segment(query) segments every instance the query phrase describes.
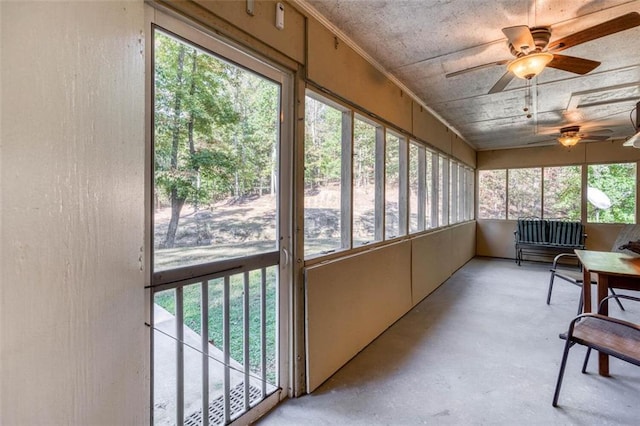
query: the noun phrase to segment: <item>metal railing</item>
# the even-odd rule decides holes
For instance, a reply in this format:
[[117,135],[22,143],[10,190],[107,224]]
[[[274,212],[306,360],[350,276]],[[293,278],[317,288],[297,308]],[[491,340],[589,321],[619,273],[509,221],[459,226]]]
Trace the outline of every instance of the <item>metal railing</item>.
[[[153,403],[153,424],[227,424],[240,416],[278,389],[277,352],[277,310],[278,252],[241,259],[231,266],[227,262],[218,269],[199,277],[179,279],[173,282],[164,281],[151,288],[152,311]],[[201,376],[196,380],[186,380],[186,376]]]

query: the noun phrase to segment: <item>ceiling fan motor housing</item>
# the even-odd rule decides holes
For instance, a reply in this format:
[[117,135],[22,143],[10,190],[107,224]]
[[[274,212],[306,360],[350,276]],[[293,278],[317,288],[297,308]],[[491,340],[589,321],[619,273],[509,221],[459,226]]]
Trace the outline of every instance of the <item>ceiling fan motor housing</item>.
[[551,34],[551,31],[549,27],[534,27],[530,29],[530,30],[536,46],[536,50],[543,51],[547,46],[549,42]]
[[551,34],[549,27],[533,27],[529,29],[534,42],[535,46],[526,46],[529,47],[525,50],[516,47],[511,43],[508,44],[511,54],[516,58],[524,56],[534,52],[542,52],[547,46],[549,42]]
[[569,126],[561,128],[560,131],[561,135],[576,135],[580,130],[580,126],[575,125],[573,126]]

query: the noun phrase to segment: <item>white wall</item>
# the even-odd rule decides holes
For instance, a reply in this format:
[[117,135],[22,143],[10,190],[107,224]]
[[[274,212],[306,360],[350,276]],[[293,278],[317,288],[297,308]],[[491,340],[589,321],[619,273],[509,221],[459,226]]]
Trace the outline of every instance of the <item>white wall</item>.
[[2,103],[1,154],[1,257],[0,340],[0,424],[148,424],[148,333],[144,325],[144,273],[139,260],[144,237],[144,54],[143,41],[144,15],[142,2],[0,2]]

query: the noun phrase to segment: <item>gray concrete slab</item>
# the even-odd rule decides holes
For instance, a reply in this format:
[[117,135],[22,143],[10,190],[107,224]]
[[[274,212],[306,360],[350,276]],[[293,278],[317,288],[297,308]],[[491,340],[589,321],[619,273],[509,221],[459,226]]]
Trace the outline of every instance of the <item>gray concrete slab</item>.
[[[446,282],[367,347],[312,394],[285,401],[260,420],[260,425],[404,425],[427,424],[462,425],[568,424],[585,425],[640,425],[640,368],[614,359],[611,363],[611,378],[598,377],[596,357],[592,357],[587,374],[580,374],[585,349],[578,346],[571,351],[558,408],[553,408],[551,404],[564,342],[557,335],[566,329],[577,308],[579,288],[561,281],[556,284],[550,306],[545,303],[549,275],[548,264],[525,262],[519,267],[509,260],[476,258],[459,270]],[[640,321],[640,307],[628,302],[627,312],[620,312],[616,306],[610,307],[610,314]]]

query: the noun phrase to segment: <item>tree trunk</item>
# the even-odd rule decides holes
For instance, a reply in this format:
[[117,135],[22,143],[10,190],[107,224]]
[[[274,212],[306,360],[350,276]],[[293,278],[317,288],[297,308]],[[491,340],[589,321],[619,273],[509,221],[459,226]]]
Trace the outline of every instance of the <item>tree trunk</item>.
[[178,227],[178,224],[181,210],[185,202],[185,199],[178,196],[177,189],[174,188],[171,192],[171,198],[172,202],[171,209],[171,216],[164,245],[165,248],[170,248],[174,247],[175,243],[175,239]]
[[[180,117],[182,108],[181,104],[182,100],[182,93],[181,89],[182,85],[185,53],[185,46],[181,45],[179,51],[178,59],[177,82],[176,96],[174,106],[174,114],[172,135],[171,166],[172,171],[176,171],[178,167],[178,154],[180,137]],[[171,217],[164,244],[165,248],[172,248],[175,243],[175,239],[181,210],[185,202],[184,198],[179,198],[177,189],[174,185],[170,193],[171,209]]]
[[[189,111],[188,132],[188,142],[190,154],[192,158],[196,153],[194,139],[194,124],[195,120],[193,108]],[[197,51],[193,48],[192,57],[192,69],[190,89],[189,93],[192,99],[195,93],[195,89],[196,83],[195,79],[197,70]],[[200,187],[199,180],[199,167],[196,163],[194,167],[197,177],[196,189],[197,193],[196,193],[194,209],[198,212],[199,206]]]

